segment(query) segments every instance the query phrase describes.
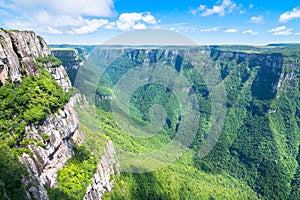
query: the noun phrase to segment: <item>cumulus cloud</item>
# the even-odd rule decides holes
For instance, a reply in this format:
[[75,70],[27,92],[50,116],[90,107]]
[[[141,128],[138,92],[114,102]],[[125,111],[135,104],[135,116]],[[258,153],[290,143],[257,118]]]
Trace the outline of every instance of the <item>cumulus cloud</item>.
[[225,14],[230,13],[228,14],[235,12],[233,11],[237,11],[242,12],[241,7],[242,6],[239,6],[232,1],[230,0],[224,0],[221,2],[222,1],[218,1],[218,3],[211,8],[209,8],[205,5],[202,5],[202,4],[197,8],[190,11],[191,13],[195,15],[199,13],[202,16],[209,16],[214,14],[218,14],[220,16],[225,16]]
[[256,35],[260,32],[256,31],[250,30],[246,30],[241,33],[246,34]]
[[132,29],[144,29],[148,27],[144,24],[149,24],[154,25],[158,23],[154,16],[149,13],[150,12],[142,13],[137,13],[133,12],[135,13],[122,13],[116,23],[118,29],[125,31]]
[[288,21],[293,19],[300,18],[300,8],[298,7],[294,8],[292,11],[288,11],[280,15],[279,20],[280,22],[284,23],[288,22]]
[[275,28],[274,28],[268,31],[269,32],[273,34],[274,35],[291,35],[293,30],[294,29],[288,29],[284,26],[280,26]]
[[5,26],[13,29],[17,29],[26,30],[24,29],[34,30],[42,33],[59,34],[67,33],[72,34],[82,34],[91,33],[96,31],[100,28],[107,24],[108,24],[108,20],[100,19],[86,19],[82,17],[74,17],[66,15],[56,14],[46,12],[42,11],[34,14],[32,18],[25,20],[21,18],[16,18],[16,19],[5,22]]
[[116,26],[116,22],[109,22],[105,27],[105,29],[114,29]]
[[31,1],[25,0],[7,0],[6,5],[12,5],[16,11],[23,12],[30,12],[40,10],[46,10],[50,12],[58,13],[62,13],[66,15],[75,16],[84,16],[105,17],[110,17],[115,13],[114,8],[114,4],[113,0],[75,0],[77,1],[71,0],[29,0]]
[[79,34],[84,34],[94,32],[105,25],[109,23],[107,19],[100,19],[103,17],[109,17],[115,15],[113,0],[78,0],[75,2],[72,0],[53,0],[49,1],[43,0],[33,0],[29,1],[25,0],[9,0],[5,2],[6,7],[16,16],[13,19],[5,20],[4,23],[7,28],[16,29],[28,29],[43,33],[58,34],[66,33]]
[[236,29],[230,28],[232,29],[227,29],[223,31],[229,33],[235,33],[239,31]]
[[263,23],[264,19],[264,16],[260,15],[261,16],[254,16],[250,18],[250,22],[253,23],[260,24],[258,23]]
[[87,24],[78,28],[74,28],[73,31],[68,32],[70,33],[79,34],[83,34],[95,32],[96,31],[103,26],[107,24],[108,24],[108,20],[98,19],[100,20],[96,19],[92,19],[94,20],[85,20],[85,24]]
[[95,32],[101,28],[108,29],[118,29],[124,31],[132,29],[144,29],[148,27],[155,26],[158,22],[152,14],[148,12],[138,13],[124,13],[119,16],[118,20],[110,20],[109,17],[115,17],[116,14],[114,8],[114,0],[50,0],[6,0],[5,3],[0,2],[0,8],[6,6],[15,17],[13,19],[5,20],[4,23],[7,28],[16,29],[30,29],[41,33],[60,34],[66,33],[71,34],[85,34]]
[[142,17],[142,20],[147,23],[150,24],[157,24],[157,22],[154,16],[153,16],[149,13],[148,13]]
[[217,27],[212,27],[214,28],[200,29],[200,32],[216,32],[220,29]]

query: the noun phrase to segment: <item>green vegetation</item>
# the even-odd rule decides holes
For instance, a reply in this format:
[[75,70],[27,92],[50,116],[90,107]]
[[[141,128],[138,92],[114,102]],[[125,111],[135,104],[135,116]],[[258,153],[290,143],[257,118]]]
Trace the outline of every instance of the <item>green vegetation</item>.
[[[241,197],[244,199],[256,199],[255,195],[247,185],[225,174],[210,174],[195,168],[193,159],[197,155],[191,150],[186,152],[182,158],[171,165],[155,172],[140,174],[123,173],[118,177],[114,177],[115,185],[112,193],[106,193],[103,199],[198,199],[237,199]],[[97,110],[97,115],[96,120],[103,132],[112,138],[116,147],[117,148],[135,152],[149,152],[162,147],[170,141],[169,137],[165,131],[147,140],[129,136],[129,134],[123,130],[120,129],[114,120],[116,116],[112,116],[112,113],[99,110]],[[94,145],[94,151],[97,151],[96,145]],[[121,119],[124,123],[126,123],[126,119]],[[118,118],[122,116],[117,116]]]
[[21,176],[27,175],[27,171],[25,166],[19,163],[18,159],[16,155],[8,146],[4,141],[0,140],[0,199],[6,200],[10,199],[19,200],[23,200],[26,196],[26,194],[24,190],[24,186],[22,182]]
[[51,55],[48,55],[50,56],[36,58],[36,60],[38,63],[45,64],[49,64],[53,67],[60,67],[58,66],[62,65],[61,59],[60,61],[58,58],[57,58]]
[[[238,178],[246,181],[253,190],[258,193],[258,197],[264,199],[298,199],[291,196],[293,194],[293,190],[290,184],[294,176],[298,176],[296,172],[297,166],[298,145],[300,137],[300,132],[299,125],[295,122],[300,119],[296,112],[299,105],[299,75],[290,80],[284,78],[284,82],[279,91],[269,90],[278,84],[282,73],[285,77],[289,73],[294,73],[299,74],[299,70],[295,67],[291,69],[290,67],[282,65],[281,59],[282,55],[276,54],[271,54],[274,60],[278,60],[277,65],[270,66],[265,63],[265,59],[260,63],[249,60],[244,61],[238,57],[232,59],[230,55],[219,57],[221,68],[228,74],[224,76],[227,93],[227,102],[230,107],[225,124],[223,132],[217,144],[211,153],[203,159],[206,168],[210,171],[225,171]],[[242,75],[243,71],[247,73],[244,80]],[[284,58],[285,63],[292,58]],[[291,50],[290,55],[295,55]],[[294,60],[298,57],[291,56]],[[232,66],[232,70],[227,70]],[[260,57],[264,58],[263,53]]]
[[[195,94],[199,103],[200,118],[198,123],[191,123],[186,126],[192,128],[197,125],[200,127],[193,142],[188,145],[188,150],[172,164],[156,171],[138,174],[122,172],[120,176],[113,177],[115,182],[113,191],[104,195],[104,199],[256,199],[276,200],[285,199],[289,200],[300,199],[300,154],[299,150],[300,132],[300,70],[299,66],[300,52],[298,46],[260,47],[236,46],[215,46],[206,54],[198,53],[196,60],[205,70],[218,69],[221,79],[212,86],[217,88],[221,82],[225,84],[227,111],[224,127],[216,145],[206,157],[200,158],[199,153],[210,126],[212,114],[211,91],[206,82],[211,77],[203,77],[190,61],[184,49],[180,49],[179,55],[161,56],[163,50],[154,50],[147,54],[142,50],[129,50],[121,57],[119,49],[96,51],[92,53],[92,61],[83,67],[77,80],[80,92],[86,95],[90,102],[95,102],[95,107],[78,109],[81,122],[80,128],[85,134],[84,146],[74,148],[75,155],[58,174],[58,188],[48,188],[50,199],[63,199],[67,200],[82,199],[96,169],[97,163],[101,157],[107,140],[111,139],[116,149],[142,153],[152,152],[163,147],[172,141],[181,124],[183,107],[174,92],[163,85],[150,83],[137,88],[132,94],[128,105],[124,105],[118,102],[114,102],[119,109],[111,109],[112,100],[104,97],[115,95],[114,87],[129,70],[140,67],[148,60],[149,68],[154,69],[157,63],[165,63],[167,67],[172,67],[191,84],[189,94]],[[8,83],[0,87],[0,130],[1,134],[0,151],[0,199],[23,199],[24,189],[21,183],[21,175],[26,175],[24,166],[18,163],[17,156],[24,152],[30,154],[29,150],[23,147],[31,143],[45,148],[50,138],[47,134],[41,134],[43,142],[25,138],[24,127],[29,124],[37,124],[64,105],[68,98],[52,77],[46,71],[41,71],[41,76],[24,78],[18,87]],[[164,107],[166,116],[163,126],[151,137],[143,138],[132,136],[136,134],[145,135],[149,134],[145,128],[153,121],[152,107],[158,104]],[[59,63],[51,57],[36,59],[40,66],[52,62]],[[109,56],[116,58],[108,67],[104,65]],[[189,50],[198,51],[209,50],[203,47],[194,47]],[[139,160],[141,165],[152,161]],[[141,128],[130,125],[132,121]],[[123,114],[128,106],[128,115]],[[102,74],[99,82],[97,74]],[[91,94],[97,94],[94,100]],[[158,124],[151,127],[156,130]],[[123,167],[130,163],[130,159]]]
[[62,89],[52,76],[46,71],[42,70],[40,76],[24,77],[20,85],[16,86],[9,82],[0,88],[0,97],[1,101],[0,108],[0,124],[1,140],[7,141],[10,147],[13,147],[21,141],[25,133],[24,130],[26,125],[33,124],[38,124],[52,113],[63,107],[68,100],[68,96]]
[[257,199],[253,191],[244,183],[242,183],[231,177],[226,175],[216,174],[209,174],[195,168],[192,161],[193,155],[191,151],[184,154],[181,159],[169,166],[157,171],[144,173],[140,174],[122,173],[121,176],[116,178],[116,184],[113,189],[113,193],[106,193],[103,199],[180,199],[227,199]]
[[25,166],[19,162],[18,157],[25,153],[32,156],[32,152],[28,149],[28,145],[35,145],[46,149],[46,144],[49,142],[50,138],[47,134],[41,134],[43,141],[38,141],[35,139],[30,139],[26,137],[25,127],[32,124],[37,125],[47,118],[51,114],[55,113],[58,109],[62,109],[68,100],[70,95],[64,92],[60,85],[56,81],[53,76],[43,69],[45,65],[55,67],[61,64],[56,58],[49,56],[50,57],[38,58],[36,59],[39,69],[39,76],[34,76],[26,77],[24,66],[22,66],[22,81],[17,85],[12,84],[10,79],[7,81],[5,85],[1,85],[0,90],[0,174],[0,199],[26,199],[25,187],[23,186],[22,176],[26,177],[28,173]]
[[[216,67],[220,72],[222,81],[225,85],[226,94],[227,114],[223,131],[214,149],[205,158],[199,159],[197,154],[208,129],[211,109],[210,94],[203,79],[184,56],[181,64],[172,61],[167,57],[159,58],[161,50],[146,55],[140,50],[129,51],[116,59],[105,70],[101,72],[101,55],[94,59],[94,63],[99,69],[90,68],[86,76],[91,75],[97,71],[103,74],[97,85],[92,81],[97,78],[87,79],[83,78],[85,84],[81,85],[83,92],[96,91],[97,95],[114,93],[113,89],[115,85],[131,68],[138,67],[146,58],[154,63],[163,62],[175,68],[192,84],[192,89],[196,93],[200,107],[199,129],[194,141],[190,146],[190,150],[176,162],[158,171],[141,174],[122,173],[120,177],[115,177],[116,183],[113,192],[105,194],[105,199],[257,199],[299,199],[299,180],[300,164],[299,160],[300,122],[300,103],[299,47],[264,47],[223,46],[214,47],[207,58],[198,57],[199,61],[205,60],[205,67]],[[150,152],[163,146],[171,141],[179,122],[181,110],[171,92],[159,85],[151,84],[139,88],[132,94],[129,105],[130,117],[137,125],[146,126],[151,122],[149,112],[152,105],[159,104],[166,108],[167,118],[166,124],[160,132],[153,137],[145,138],[132,137],[129,133],[140,132],[133,126],[123,130],[124,125],[129,124],[129,119],[123,116],[121,112],[117,113],[111,110],[111,100],[96,100],[96,120],[102,132],[111,138],[117,148],[135,152]],[[109,54],[109,50],[103,50],[104,61]],[[111,55],[117,54],[118,50],[113,49]]]
[[59,171],[58,176],[58,181],[59,183],[58,188],[48,189],[49,197],[54,200],[57,199],[68,199],[79,200],[83,199],[86,189],[91,182],[91,179],[95,172],[96,171],[97,161],[84,146],[76,147],[75,145],[74,150],[75,155],[68,161],[66,165],[63,169]]

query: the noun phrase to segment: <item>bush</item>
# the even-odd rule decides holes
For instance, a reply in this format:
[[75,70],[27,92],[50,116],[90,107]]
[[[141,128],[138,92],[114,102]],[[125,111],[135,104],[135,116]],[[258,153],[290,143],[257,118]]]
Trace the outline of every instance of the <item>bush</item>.
[[45,119],[51,114],[64,107],[69,98],[67,94],[63,91],[61,87],[51,75],[43,69],[40,76],[25,77],[18,87],[9,82],[0,88],[0,126],[1,138],[10,143],[9,146],[13,147],[21,141],[23,136],[26,125],[33,124],[38,124]]
[[62,65],[61,59],[60,61],[58,58],[57,58],[51,55],[44,57],[40,57],[36,58],[36,62],[38,63],[47,64],[51,64],[52,67],[60,67],[58,66]]
[[59,171],[58,176],[58,188],[55,190],[50,190],[51,192],[50,199],[64,199],[67,197],[66,199],[81,200],[86,192],[86,189],[91,182],[91,178],[92,178],[96,170],[97,164],[96,160],[84,146],[79,146],[81,147],[74,146],[74,151],[75,155],[69,160],[64,168]]

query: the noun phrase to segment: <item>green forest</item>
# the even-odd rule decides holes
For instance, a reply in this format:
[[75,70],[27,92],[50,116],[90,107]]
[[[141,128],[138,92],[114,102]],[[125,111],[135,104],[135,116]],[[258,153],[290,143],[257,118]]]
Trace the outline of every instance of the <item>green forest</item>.
[[[181,123],[180,118],[182,110],[175,94],[163,85],[147,84],[137,88],[131,95],[128,107],[129,116],[136,125],[143,127],[151,123],[150,109],[153,105],[160,104],[166,111],[166,122],[162,129],[153,137],[145,138],[132,137],[131,133],[140,131],[132,127],[125,130],[122,123],[126,124],[130,123],[122,112],[112,109],[113,100],[97,98],[97,96],[112,96],[117,83],[129,70],[144,65],[144,59],[150,60],[149,67],[154,68],[161,63],[165,63],[186,78],[190,83],[199,103],[200,114],[198,131],[193,141],[186,152],[176,161],[170,165],[153,172],[141,173],[134,173],[122,172],[121,176],[117,177],[113,191],[105,194],[105,199],[299,199],[299,144],[300,138],[299,119],[300,86],[299,66],[295,61],[300,58],[298,47],[293,49],[282,48],[278,50],[273,48],[257,49],[252,50],[248,47],[220,47],[212,48],[209,55],[198,55],[197,61],[204,63],[202,67],[217,69],[220,75],[220,83],[224,84],[226,95],[226,117],[220,137],[211,152],[203,158],[197,155],[210,126],[210,119],[212,112],[211,95],[206,83],[207,78],[202,76],[183,51],[173,62],[170,57],[162,57],[163,49],[153,50],[147,54],[142,50],[129,50],[118,57],[104,69],[101,58],[117,54],[117,50],[100,49],[94,53],[99,55],[101,50],[103,57],[99,56],[89,64],[95,68],[82,69],[79,74],[85,72],[79,78],[88,77],[89,73],[93,78],[94,70],[102,73],[97,85],[87,79],[79,86],[86,89],[81,92],[95,90],[96,99],[91,101],[96,105],[96,122],[103,133],[111,138],[114,144],[118,148],[134,152],[150,152],[167,144],[174,138]],[[122,111],[125,105],[118,105]]]
[[[66,94],[56,81],[43,67],[51,62],[53,67],[61,66],[62,62],[52,56],[36,59],[40,76],[26,76],[25,71],[21,83],[16,85],[9,81],[0,87],[1,108],[0,125],[1,134],[0,151],[0,199],[24,199],[26,188],[22,182],[22,176],[29,176],[26,167],[19,162],[18,157],[24,153],[31,155],[28,144],[35,145],[45,148],[49,139],[48,135],[41,133],[42,142],[26,138],[25,126],[33,124],[37,125],[64,106],[74,91],[84,94],[91,105],[87,107],[76,106],[80,119],[80,129],[86,135],[83,146],[74,146],[74,155],[58,173],[58,188],[46,188],[50,199],[78,200],[83,198],[96,170],[97,164],[103,154],[106,141],[111,140],[117,150],[125,150],[134,153],[148,153],[162,148],[174,140],[182,128],[197,129],[191,142],[184,143],[184,139],[180,140],[186,147],[185,152],[173,162],[153,171],[142,167],[149,165],[149,169],[155,167],[155,161],[139,160],[139,166],[131,166],[131,160],[121,162],[121,174],[113,176],[114,184],[112,191],[104,194],[103,199],[268,199],[300,199],[300,155],[299,150],[300,134],[300,68],[297,62],[300,58],[299,47],[292,48],[288,47],[256,49],[245,46],[238,47],[222,46],[209,48],[203,47],[182,49],[166,54],[164,48],[147,51],[140,49],[127,49],[120,57],[120,50],[100,48],[90,52],[92,59],[88,61],[77,71],[70,74],[75,89]],[[179,92],[174,90],[173,81],[157,83],[147,76],[143,77],[147,83],[138,85],[131,94],[127,104],[118,100],[118,95],[126,95],[126,91],[119,91],[118,85],[128,73],[136,69],[145,69],[153,72],[162,65],[175,71],[177,76],[183,76],[189,87],[180,88]],[[216,143],[206,156],[201,156],[202,147],[209,136],[213,124],[212,120],[222,120],[215,117],[214,108],[215,91],[220,91],[223,87],[225,96],[218,96],[216,102],[224,102],[224,125]],[[183,121],[185,105],[177,94],[183,91],[199,103],[191,105],[196,107],[199,114],[196,122]],[[122,172],[122,168],[134,168],[138,171],[147,171],[144,173]],[[81,48],[79,57],[83,59],[88,50]],[[133,134],[139,134],[146,137],[137,137]],[[162,74],[163,79],[171,76]],[[108,61],[113,58],[113,63]]]

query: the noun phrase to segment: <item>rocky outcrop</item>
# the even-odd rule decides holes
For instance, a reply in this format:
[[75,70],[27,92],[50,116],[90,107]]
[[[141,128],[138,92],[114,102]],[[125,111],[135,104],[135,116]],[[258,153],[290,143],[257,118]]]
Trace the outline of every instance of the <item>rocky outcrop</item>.
[[54,48],[56,49],[51,49],[51,54],[61,60],[66,71],[72,84],[74,85],[79,68],[83,65],[79,57],[78,52],[76,49],[66,48]]
[[[29,175],[23,177],[23,183],[25,184],[27,199],[49,200],[49,198],[46,187],[54,188],[58,186],[57,174],[59,170],[63,168],[69,159],[74,155],[73,144],[81,145],[84,140],[84,135],[79,129],[79,118],[74,108],[80,101],[80,107],[87,107],[88,104],[84,96],[78,93],[71,97],[69,101],[62,110],[59,110],[40,123],[26,126],[23,141],[28,141],[20,143],[20,147],[24,147],[29,150],[20,157],[20,161],[26,165]],[[44,58],[51,55],[50,49],[43,39],[33,32],[27,31],[8,31],[0,29],[0,83],[5,84],[9,81],[16,85],[22,82],[22,78],[29,76],[36,76],[40,75],[39,68],[41,64],[50,73],[66,92],[72,87],[70,80],[63,65],[57,66],[47,60],[52,57]],[[117,161],[114,156],[115,152],[112,142],[107,142],[102,158],[98,165],[98,169],[93,180],[93,184],[88,188],[86,198],[93,197],[99,200],[105,191],[110,191],[113,185],[111,178],[113,174],[118,173]],[[78,56],[76,52],[71,52],[72,61],[76,62],[72,68],[71,63],[69,68],[78,69],[79,64],[78,60]],[[43,56],[45,61],[36,61]]]
[[57,48],[56,49],[52,49],[51,52],[52,55],[58,58],[63,62],[63,66],[68,70],[73,69],[77,69],[79,68],[81,64],[80,65],[80,60],[78,55],[78,51],[76,49],[66,48],[60,48],[62,49]]
[[79,122],[77,114],[73,108],[73,104],[77,97],[71,97],[70,102],[61,110],[57,113],[50,116],[40,125],[32,125],[26,127],[27,139],[35,143],[27,146],[33,155],[29,155],[24,153],[21,158],[21,161],[26,164],[29,174],[29,178],[24,178],[24,182],[28,188],[29,199],[35,198],[36,199],[48,199],[48,196],[45,187],[57,187],[57,174],[60,169],[64,167],[68,159],[72,157],[74,153],[73,150],[73,145],[71,141],[83,141],[83,136],[78,129],[79,125]]
[[84,197],[84,200],[100,200],[105,192],[110,192],[112,189],[114,184],[114,180],[111,178],[115,175],[119,175],[119,164],[116,160],[114,147],[111,141],[109,141],[105,144],[107,144],[106,148],[104,150],[104,154],[101,159],[97,166],[97,170],[93,178],[92,179],[92,184],[88,186],[86,193]]
[[3,84],[10,78],[13,83],[17,83],[21,81],[22,76],[28,75],[29,76],[34,75],[38,75],[37,65],[35,63],[34,58],[40,57],[44,57],[50,55],[50,51],[47,45],[43,39],[37,36],[34,32],[28,31],[19,32],[17,31],[7,31],[0,29],[0,79]]
[[61,86],[64,91],[67,92],[72,87],[71,84],[70,79],[69,79],[67,74],[63,66],[62,65],[58,67],[45,67],[45,68],[55,79]]
[[0,30],[0,79],[3,85],[7,80],[9,78],[14,82],[20,82],[21,80],[21,70],[20,65],[17,54],[14,50],[12,42],[10,35],[2,30]]
[[[22,81],[22,77],[29,76],[35,76],[39,75],[38,67],[35,59],[39,57],[45,57],[51,55],[50,49],[44,40],[33,32],[29,31],[8,31],[0,29],[0,80],[3,85],[10,79],[14,84],[18,84]],[[45,69],[52,74],[57,81],[62,87],[66,91],[71,88],[71,83],[63,66],[54,67],[45,65]]]

